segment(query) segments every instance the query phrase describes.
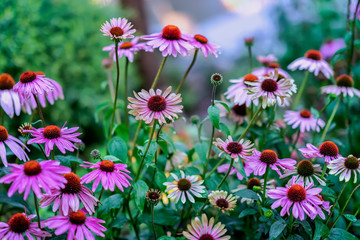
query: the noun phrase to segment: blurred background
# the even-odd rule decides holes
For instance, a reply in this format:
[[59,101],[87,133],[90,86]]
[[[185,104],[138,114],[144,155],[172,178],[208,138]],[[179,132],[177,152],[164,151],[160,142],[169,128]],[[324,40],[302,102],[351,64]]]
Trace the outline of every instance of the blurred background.
[[[345,34],[347,1],[343,0],[183,0],[126,0],[122,1],[108,0],[0,0],[0,73],[10,73],[17,82],[20,74],[26,71],[42,71],[49,77],[59,82],[64,88],[65,100],[56,101],[55,106],[48,105],[44,111],[45,117],[49,123],[61,125],[68,120],[68,126],[80,126],[84,134],[82,138],[87,146],[98,147],[105,141],[100,120],[96,121],[95,111],[99,113],[97,117],[101,117],[100,106],[111,101],[107,83],[107,72],[102,65],[102,60],[109,55],[101,49],[111,43],[108,37],[104,37],[99,30],[101,24],[113,17],[126,17],[132,21],[137,35],[159,32],[166,25],[171,24],[179,26],[184,32],[204,35],[213,43],[221,46],[221,55],[217,58],[210,56],[205,59],[201,53],[183,88],[183,99],[185,107],[184,116],[188,117],[195,113],[203,117],[210,102],[211,88],[209,78],[213,72],[223,73],[225,81],[218,92],[219,98],[229,84],[228,79],[238,78],[246,74],[248,70],[247,50],[244,44],[244,37],[254,37],[255,41],[253,48],[254,56],[261,55],[274,54],[283,68],[296,58],[300,57],[309,49],[318,49],[329,38],[343,38]],[[156,51],[152,53],[140,53],[130,67],[129,80],[129,95],[134,90],[149,87],[161,61],[161,55]],[[192,59],[192,56],[168,59],[160,81],[160,88],[166,88],[169,84],[176,86]],[[28,120],[31,116],[23,115],[9,122],[14,127],[9,131],[15,134],[18,124]],[[316,92],[308,100],[310,105],[317,103]],[[303,77],[302,73],[291,73],[295,80]],[[254,57],[254,66],[261,66]],[[115,71],[113,67],[111,74],[115,79]],[[123,58],[120,67],[125,67]]]

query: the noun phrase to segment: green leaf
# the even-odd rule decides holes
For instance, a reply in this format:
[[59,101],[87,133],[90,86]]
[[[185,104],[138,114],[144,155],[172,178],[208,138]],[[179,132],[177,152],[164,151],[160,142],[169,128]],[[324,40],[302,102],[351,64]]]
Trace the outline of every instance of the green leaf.
[[310,236],[312,235],[312,229],[310,225],[307,221],[304,220],[304,221],[299,222],[302,226],[307,234]]
[[83,161],[81,159],[74,156],[69,155],[65,156],[61,155],[57,155],[56,157],[55,155],[55,159],[59,161],[63,166],[71,167],[71,163],[74,163],[83,164]]
[[347,219],[352,222],[356,222],[357,220],[357,219],[354,215],[350,214],[344,214],[343,216]]
[[201,143],[199,142],[195,144],[195,150],[200,159],[202,163],[206,163],[207,159],[208,144],[207,144],[204,142]]
[[310,111],[314,117],[315,118],[319,118],[319,111],[316,109],[312,107],[311,106]]
[[227,113],[231,114],[231,110],[229,106],[224,102],[217,100],[215,100],[215,103],[218,103],[225,107],[225,109],[229,112]]
[[111,224],[110,223],[111,228],[116,228],[121,229],[126,223],[128,221],[125,215],[123,214],[118,215],[116,218],[113,218]]
[[106,215],[110,213],[111,209],[118,209],[122,207],[122,205],[123,199],[121,194],[115,194],[106,198],[106,199],[102,201],[102,205],[101,203],[98,211],[101,213],[102,216]]
[[287,226],[286,222],[283,221],[283,220],[279,220],[277,221],[271,225],[270,231],[269,234],[269,238],[270,240],[274,239],[278,239],[277,238],[283,231],[286,227]]
[[240,218],[250,215],[255,215],[258,211],[256,209],[250,208],[246,208],[240,213],[239,218]]
[[338,228],[333,228],[330,232],[328,236],[328,239],[335,240],[340,240],[338,239],[345,240],[357,240],[359,239],[355,236],[346,231],[346,230]]
[[128,127],[124,124],[118,124],[115,129],[116,136],[120,137],[122,139],[126,142],[130,141],[129,140],[129,134]]
[[135,203],[141,214],[144,208],[145,200],[146,199],[145,196],[148,189],[149,189],[147,185],[144,181],[140,180],[139,180],[134,184],[135,196]]
[[[247,180],[248,179],[245,172],[243,163],[242,161],[238,161],[241,163],[238,165],[238,164],[233,165],[238,172]],[[238,167],[239,165],[240,167]]]
[[110,155],[113,155],[121,160],[122,162],[126,162],[128,150],[126,142],[122,139],[118,137],[115,137],[109,142],[108,147]]
[[32,210],[27,203],[27,202],[24,201],[22,197],[19,196],[21,195],[14,195],[10,198],[8,197],[6,193],[0,193],[0,202],[1,204],[5,204],[18,208],[23,211],[25,207],[27,212],[31,213],[33,212]]
[[220,123],[220,130],[223,131],[226,135],[230,135],[230,131],[226,124],[222,123]]
[[204,123],[205,123],[208,118],[209,120],[209,116],[206,116],[201,122],[199,125],[199,133],[201,134],[202,127]]
[[325,224],[318,220],[315,220],[315,230],[313,240],[320,240],[321,237],[327,233],[328,233],[329,229],[328,228]]
[[333,199],[334,200],[336,199],[337,195],[335,191],[330,188],[326,186],[318,186],[322,188],[321,194],[329,197]]
[[220,124],[220,110],[217,105],[213,105],[209,106],[208,110],[208,114],[210,119],[212,123],[215,128],[220,129],[219,122]]
[[[155,224],[169,226],[174,226],[180,223],[180,216],[177,211],[173,209],[162,208],[160,209],[155,209],[154,212],[155,216],[154,221]],[[143,222],[151,222],[151,214],[149,213],[145,213],[138,219]]]
[[186,170],[187,175],[200,175],[201,173],[199,169],[195,167],[187,167]]
[[175,237],[167,236],[163,236],[157,239],[160,240],[176,240],[176,238]]
[[259,198],[257,194],[253,191],[249,189],[245,189],[238,191],[234,193],[236,195],[240,197],[241,198],[246,198],[256,200]]
[[155,179],[155,183],[157,184],[161,191],[165,191],[166,187],[166,186],[162,184],[167,181],[167,179],[165,175],[163,175],[165,174],[159,171],[156,171]]

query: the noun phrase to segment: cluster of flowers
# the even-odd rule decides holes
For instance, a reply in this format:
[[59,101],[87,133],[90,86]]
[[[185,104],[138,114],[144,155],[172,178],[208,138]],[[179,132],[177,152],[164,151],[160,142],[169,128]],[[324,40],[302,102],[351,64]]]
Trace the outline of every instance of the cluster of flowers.
[[[306,159],[298,162],[292,158],[280,159],[275,151],[268,149],[262,151],[256,150],[254,143],[246,139],[247,131],[266,108],[278,106],[287,107],[291,105],[291,96],[298,91],[294,80],[286,71],[282,69],[273,55],[257,57],[263,67],[254,69],[248,74],[239,79],[233,79],[225,95],[230,102],[232,119],[238,124],[242,124],[246,118],[247,108],[259,106],[242,135],[235,141],[229,134],[225,141],[220,138],[210,140],[210,152],[212,144],[218,148],[219,157],[224,156],[223,161],[230,158],[230,164],[220,164],[215,169],[220,173],[227,172],[222,181],[214,191],[207,192],[204,181],[212,172],[207,175],[207,164],[202,179],[196,175],[188,175],[181,171],[179,176],[171,172],[171,181],[165,182],[167,197],[176,202],[196,202],[196,198],[207,198],[194,220],[186,228],[182,235],[188,239],[206,239],[225,240],[230,238],[224,225],[213,218],[209,219],[205,213],[198,217],[208,202],[222,212],[233,211],[240,196],[242,202],[251,203],[255,201],[241,196],[239,192],[245,189],[253,190],[258,194],[259,202],[264,205],[267,197],[275,200],[271,206],[272,210],[280,208],[280,216],[288,215],[301,220],[307,217],[314,219],[318,216],[325,220],[325,212],[330,213],[330,203],[324,200],[321,194],[322,189],[314,185],[327,185],[324,179],[326,168],[330,169],[329,174],[340,175],[339,180],[348,182],[353,177],[355,183],[360,172],[359,159],[353,156],[342,157],[336,144],[330,141],[324,141],[318,148],[308,142],[305,148],[298,149]],[[130,187],[129,196],[133,188],[129,182],[132,178],[126,164],[117,163],[97,156],[98,162],[94,163],[86,162],[80,166],[94,170],[81,177],[55,160],[54,145],[63,153],[77,149],[76,144],[80,142],[78,127],[71,128],[46,125],[42,118],[43,127],[37,129],[30,125],[25,125],[20,128],[21,133],[33,136],[24,143],[20,140],[10,135],[4,126],[0,126],[0,156],[5,166],[11,166],[11,173],[1,178],[0,183],[11,184],[8,192],[9,198],[17,192],[24,195],[26,201],[32,189],[35,199],[40,198],[40,207],[47,207],[53,204],[52,211],[59,214],[41,222],[38,214],[38,224],[30,222],[35,216],[22,213],[15,213],[7,223],[0,223],[0,238],[11,239],[23,239],[25,235],[29,239],[51,236],[40,228],[55,229],[56,236],[67,232],[69,239],[95,239],[93,234],[103,237],[106,230],[103,220],[89,216],[96,212],[103,190],[115,191],[115,186],[124,192],[124,188]],[[180,55],[185,56],[190,55],[190,49],[201,50],[206,58],[210,54],[216,56],[219,52],[219,47],[208,42],[207,38],[198,34],[192,36],[183,32],[174,25],[165,26],[161,33],[134,37],[135,30],[127,19],[115,18],[101,26],[101,31],[115,43],[104,48],[115,61],[124,55],[131,63],[139,50],[152,51],[157,47],[162,53],[163,57]],[[1,106],[9,116],[19,115],[21,107],[29,113],[36,107],[42,119],[41,107],[45,106],[45,98],[52,105],[56,99],[63,98],[62,87],[55,81],[48,78],[42,73],[28,71],[22,74],[17,85],[8,73],[0,76],[0,92]],[[173,93],[171,85],[164,91],[157,89],[143,90],[128,98],[130,114],[155,128],[157,124],[162,126],[177,119],[183,108],[181,94]],[[322,74],[327,78],[333,77],[333,71],[318,50],[308,50],[303,57],[296,60],[287,67],[291,70],[306,70],[317,75]],[[320,132],[326,123],[308,110],[294,111],[285,111],[284,120],[291,127],[298,130],[299,134],[311,131]],[[353,79],[348,75],[341,75],[336,78],[336,85],[324,86],[321,92],[340,96],[360,97],[360,91],[354,88]],[[246,179],[246,184],[241,184],[231,193],[219,189],[228,176],[235,174],[240,181]],[[27,145],[44,144],[44,161],[30,160],[27,154],[30,150]],[[275,179],[269,180],[268,176],[271,169],[282,178],[291,177],[285,187],[275,187]],[[154,205],[161,200],[162,194],[159,189],[150,189],[146,194],[146,198]],[[21,165],[7,162],[5,145],[25,164]],[[221,74],[214,74],[211,79],[215,89],[223,80]],[[313,164],[310,158],[324,158],[324,168],[319,164]],[[98,199],[93,195],[101,181],[102,189]],[[94,182],[91,190],[83,184]],[[306,80],[296,96],[301,96]],[[143,166],[142,162],[135,180],[139,177]],[[147,144],[151,144],[153,131]],[[297,138],[293,145],[296,150]],[[146,149],[142,160],[146,158]],[[140,39],[148,41],[139,43]],[[127,42],[121,40],[134,39]],[[293,108],[297,107],[294,101]],[[240,168],[233,165],[239,164]]]

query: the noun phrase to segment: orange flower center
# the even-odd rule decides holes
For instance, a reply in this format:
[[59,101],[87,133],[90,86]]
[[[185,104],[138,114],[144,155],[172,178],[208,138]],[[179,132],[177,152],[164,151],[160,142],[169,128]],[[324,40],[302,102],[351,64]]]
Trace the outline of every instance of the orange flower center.
[[71,212],[69,216],[69,219],[71,223],[77,225],[81,225],[85,223],[86,217],[85,213],[80,210],[76,211],[78,212]]
[[272,150],[265,150],[261,153],[260,157],[260,161],[261,161],[267,164],[273,164],[277,162],[278,158],[277,154]]
[[119,27],[114,27],[110,29],[110,34],[117,37],[120,36],[122,36],[124,33],[123,29]]
[[3,126],[0,125],[0,141],[2,142],[8,139],[8,133],[7,129]]
[[48,139],[52,139],[59,138],[61,135],[61,130],[58,126],[52,125],[48,125],[50,126],[46,126],[43,131],[43,136]]
[[313,60],[321,60],[322,58],[322,56],[320,52],[316,50],[309,50],[305,53],[305,57]]
[[269,68],[281,68],[280,64],[276,62],[270,62],[268,65]]
[[168,40],[179,40],[181,37],[181,33],[180,29],[176,26],[172,25],[168,25],[164,27],[162,31],[162,37]]
[[34,73],[37,75],[45,75],[42,71],[38,71]]
[[196,34],[194,37],[194,38],[196,41],[201,43],[204,44],[208,43],[208,39],[204,36],[199,34]]
[[0,90],[8,90],[12,89],[15,84],[15,82],[13,78],[11,77],[12,76],[6,73],[4,73],[0,75]]
[[26,71],[28,72],[23,72],[25,73],[21,74],[20,78],[20,82],[23,83],[27,83],[31,82],[36,79],[36,75],[35,73],[31,71]]
[[337,145],[331,141],[327,141],[323,143],[322,143],[319,148],[319,152],[323,155],[325,156],[336,157],[339,153],[339,151]]
[[125,42],[120,45],[120,49],[128,49],[134,46],[133,45],[131,42]]
[[41,165],[39,164],[40,163],[34,160],[33,160],[26,162],[24,165],[24,173],[28,176],[32,176],[37,175],[42,172]]
[[351,76],[345,74],[338,76],[336,79],[336,85],[342,87],[342,86],[345,87],[353,87],[354,83],[353,78]]
[[14,214],[10,219],[8,223],[10,230],[17,233],[22,233],[29,229],[30,225],[30,221],[29,220],[25,215],[21,213],[16,213],[18,214]]
[[305,177],[312,176],[314,173],[314,168],[312,162],[308,160],[301,160],[297,165],[297,173],[301,176]]
[[303,110],[300,112],[300,116],[304,118],[310,118],[311,116],[311,112],[307,110]]
[[253,187],[256,186],[261,187],[261,182],[258,178],[254,177],[255,178],[250,178],[247,182],[247,188],[253,190]]
[[300,202],[304,200],[305,200],[306,196],[306,192],[305,188],[300,185],[296,184],[295,184],[288,189],[287,194],[288,199],[293,202]]
[[156,95],[151,97],[150,98],[147,105],[150,110],[156,112],[160,112],[164,110],[165,110],[166,106],[166,101],[164,97],[160,95]]
[[80,178],[74,173],[70,172],[72,173],[69,173],[63,174],[63,176],[67,181],[66,185],[65,183],[65,188],[61,189],[62,193],[76,193],[80,192],[81,188]]
[[107,160],[103,160],[102,162],[101,160],[100,168],[102,171],[109,172],[113,172],[114,170],[114,163],[111,161]]
[[245,82],[254,82],[258,81],[258,77],[252,74],[248,74],[243,77],[243,81],[246,86],[250,87],[252,87]]

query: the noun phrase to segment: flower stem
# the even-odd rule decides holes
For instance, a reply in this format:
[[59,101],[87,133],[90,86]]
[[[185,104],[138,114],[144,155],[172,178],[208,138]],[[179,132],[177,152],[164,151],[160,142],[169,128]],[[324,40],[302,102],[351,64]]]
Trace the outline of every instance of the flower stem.
[[[206,174],[207,171],[210,158],[211,151],[213,143],[214,134],[215,132],[215,128],[213,124],[212,126],[212,131],[210,140],[209,145],[209,147],[207,155],[206,163],[204,169],[204,171],[202,177],[204,178]],[[216,86],[215,84],[213,87],[212,94],[211,105],[214,106],[215,102]]]
[[324,179],[327,168],[327,164],[325,161],[323,169],[321,176],[321,179],[325,180]]
[[138,139],[141,128],[143,121],[139,121],[137,129],[135,135],[133,142],[133,146],[131,151],[131,155],[132,155],[130,159],[129,157],[129,161],[131,161],[132,157],[134,154],[135,149],[137,140]]
[[333,227],[334,229],[334,227],[339,219],[343,214],[343,213],[345,210],[352,196],[355,192],[360,186],[360,184],[356,186],[351,193],[347,200],[345,204],[338,215],[333,224],[330,228],[329,231],[330,232]]
[[0,125],[2,125],[3,127],[4,123],[5,111],[1,108],[0,109]]
[[[231,159],[231,162],[228,170],[226,174],[215,190],[215,191],[219,189],[225,181],[227,177],[228,177],[233,166],[234,160],[235,159]],[[209,200],[208,197],[207,199],[204,203],[199,211],[198,211],[196,216],[199,216],[200,214],[204,209],[207,204],[208,204]]]
[[[107,73],[107,77],[109,89],[111,97],[111,101],[113,102],[115,98],[115,92],[112,80],[111,71],[111,69],[107,69],[106,71]],[[116,116],[117,122],[121,123],[121,119],[120,116],[119,111],[116,111]]]
[[45,128],[46,126],[45,122],[41,108],[41,106],[38,98],[35,94],[33,95],[36,101],[37,105],[37,111],[40,118],[42,122],[43,127]]
[[196,60],[198,53],[199,49],[196,49],[194,55],[193,59],[187,70],[184,75],[177,88],[175,92],[175,94],[178,94],[182,86],[185,81],[186,78],[193,66]]
[[[318,122],[321,116],[321,115],[333,101],[333,98],[330,98],[330,100],[319,112],[319,116],[316,121],[316,126],[318,126]],[[314,145],[315,141],[315,137],[317,133],[317,131],[314,131],[313,136],[312,144]]]
[[167,56],[166,56],[164,57],[163,58],[163,59],[157,73],[151,86],[151,89],[155,88],[155,86],[156,86],[160,75],[162,71],[167,58]]
[[[350,221],[346,229],[347,232],[351,226],[353,222]],[[358,208],[354,215],[356,217],[360,210],[360,208]]]
[[291,109],[294,110],[298,104],[305,88],[307,84],[310,74],[310,72],[308,71],[306,71],[305,76],[300,87],[298,94],[297,94],[295,99],[294,101]]
[[296,149],[296,145],[299,139],[301,131],[300,132],[300,127],[297,131],[296,139],[295,140],[293,144],[291,149],[292,149],[290,153],[290,158],[291,156],[291,155],[294,151]]
[[43,148],[40,144],[37,144],[39,147],[46,160],[48,160],[48,157],[47,157],[45,152]]
[[260,106],[253,116],[249,123],[244,131],[238,139],[237,141],[239,141],[244,138],[252,125],[253,125],[257,118],[263,110],[264,109]]
[[204,179],[204,180],[210,177],[217,169],[226,159],[226,157],[223,157],[216,165],[209,173]]
[[320,142],[323,142],[325,138],[329,128],[332,122],[339,107],[340,103],[342,99],[342,94],[338,99],[331,115],[329,119],[328,120],[321,137]]
[[346,186],[347,182],[344,182],[343,186],[337,197],[338,198],[336,198],[330,213],[325,224],[327,225],[335,209],[336,205]]
[[266,170],[264,176],[264,183],[263,187],[262,200],[262,206],[264,206],[265,202],[266,191],[266,187],[269,171],[269,165],[267,165]]
[[115,95],[114,100],[113,109],[110,126],[109,133],[109,139],[111,139],[112,135],[113,128],[115,116],[115,114],[117,106],[118,91],[119,85],[119,79],[120,75],[119,64],[118,49],[119,41],[117,40],[115,40],[115,51],[116,61],[117,75],[116,80]]
[[155,230],[154,217],[154,206],[155,205],[151,204],[151,208],[152,222],[152,226],[154,235],[154,239],[157,240],[156,229]]
[[248,45],[248,50],[249,64],[249,73],[253,72],[252,71],[252,50],[251,45]]
[[347,74],[350,75],[351,71],[352,64],[351,63],[353,58],[354,48],[355,32],[356,18],[357,20],[356,14],[357,14],[360,2],[360,0],[358,0],[357,3],[356,8],[354,12],[353,19],[353,23],[351,27],[351,38],[350,43],[349,50],[347,54]]
[[39,229],[41,229],[40,218],[39,209],[37,199],[35,192],[33,192],[35,207],[37,215],[37,220]]
[[127,57],[125,59],[125,69],[124,86],[124,116],[124,120],[125,126],[129,127],[128,126],[128,119],[127,102],[127,96],[128,80],[128,69],[129,61]]
[[133,226],[136,236],[137,240],[140,240],[139,234],[136,223],[135,222],[132,216],[132,215],[129,204],[127,204],[127,208],[130,219],[130,221]]
[[52,150],[51,153],[51,160],[55,160],[55,150]]
[[292,213],[291,213],[289,221],[289,232],[291,233],[292,232],[292,228],[294,223],[294,217]]
[[275,110],[276,106],[275,104],[272,108],[271,114],[269,119],[268,124],[266,128],[265,132],[263,136],[263,140],[260,143],[260,148],[259,146],[260,151],[264,149],[263,148],[265,144],[267,136],[269,132],[271,126],[275,118],[276,111]]

